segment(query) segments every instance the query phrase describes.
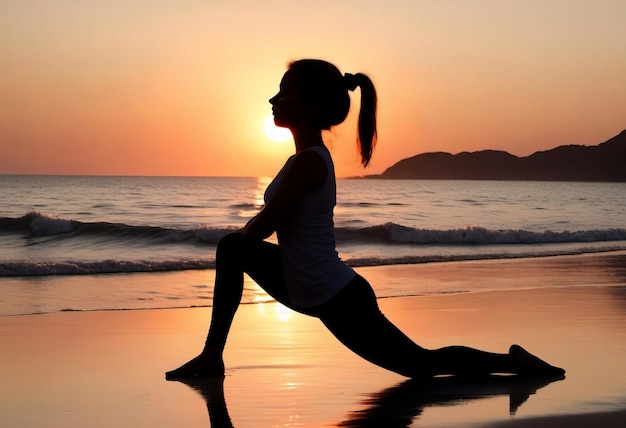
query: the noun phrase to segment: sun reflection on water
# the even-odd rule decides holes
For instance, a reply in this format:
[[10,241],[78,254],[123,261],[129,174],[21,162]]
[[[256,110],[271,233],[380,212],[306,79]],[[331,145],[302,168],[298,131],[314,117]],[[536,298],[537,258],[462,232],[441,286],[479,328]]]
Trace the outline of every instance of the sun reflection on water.
[[265,203],[264,198],[264,194],[267,187],[270,183],[272,179],[271,177],[257,177],[257,186],[255,190],[255,197],[254,204],[257,208],[261,209]]

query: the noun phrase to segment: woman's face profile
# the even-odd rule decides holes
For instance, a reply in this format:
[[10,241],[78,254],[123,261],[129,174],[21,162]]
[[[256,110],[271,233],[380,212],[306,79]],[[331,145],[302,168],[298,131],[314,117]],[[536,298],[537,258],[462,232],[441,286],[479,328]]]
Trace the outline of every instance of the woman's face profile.
[[276,126],[290,128],[296,128],[310,123],[312,116],[312,112],[305,100],[302,97],[292,72],[287,71],[284,75],[280,83],[279,92],[273,97],[269,101],[272,106],[272,111]]

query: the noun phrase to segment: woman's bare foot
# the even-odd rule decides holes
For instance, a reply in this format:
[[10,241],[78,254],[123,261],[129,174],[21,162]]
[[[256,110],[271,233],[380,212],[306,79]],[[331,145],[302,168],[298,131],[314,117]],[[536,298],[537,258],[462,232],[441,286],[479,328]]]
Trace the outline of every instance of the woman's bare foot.
[[530,353],[520,346],[518,345],[512,345],[509,350],[509,355],[513,364],[515,372],[519,375],[526,376],[562,376],[565,374],[565,370],[561,368],[553,366]]
[[175,370],[170,371],[165,373],[166,380],[173,380],[189,378],[206,377],[223,377],[225,372],[223,360],[221,357],[212,356],[209,354],[204,352]]

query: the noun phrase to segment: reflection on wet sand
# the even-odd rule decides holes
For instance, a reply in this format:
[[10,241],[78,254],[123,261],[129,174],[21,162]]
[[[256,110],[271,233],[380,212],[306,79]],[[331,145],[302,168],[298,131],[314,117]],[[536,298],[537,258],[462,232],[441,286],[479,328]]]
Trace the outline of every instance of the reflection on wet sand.
[[469,401],[504,395],[509,395],[509,412],[512,416],[525,401],[539,389],[553,382],[565,378],[518,378],[514,376],[493,376],[477,380],[463,379],[452,377],[437,378],[425,383],[423,381],[409,380],[371,395],[363,401],[367,408],[350,412],[346,420],[338,426],[363,427],[379,426],[392,427],[408,427],[427,407],[442,406],[451,406],[463,404]]
[[[367,407],[349,412],[347,418],[336,426],[363,427],[382,426],[390,428],[409,427],[427,407],[452,406],[464,404],[470,401],[505,395],[509,395],[509,413],[513,416],[521,405],[540,389],[553,382],[563,380],[565,377],[551,378],[519,378],[515,376],[491,376],[486,378],[474,379],[462,379],[454,377],[441,377],[429,381],[407,380],[391,387],[369,395],[362,403]],[[179,380],[199,393],[206,402],[211,427],[216,428],[234,427],[229,416],[224,395],[224,378],[193,379]]]
[[210,423],[210,427],[215,428],[228,428],[233,427],[227,408],[224,395],[224,378],[216,377],[211,378],[191,378],[177,381],[185,384],[200,394],[206,402]]

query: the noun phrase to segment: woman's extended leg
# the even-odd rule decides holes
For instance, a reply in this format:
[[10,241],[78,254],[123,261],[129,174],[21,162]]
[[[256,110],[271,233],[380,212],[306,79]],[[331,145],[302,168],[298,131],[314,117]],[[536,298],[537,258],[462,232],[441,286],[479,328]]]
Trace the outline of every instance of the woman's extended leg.
[[403,333],[380,312],[375,295],[368,282],[361,277],[357,275],[355,279],[329,301],[315,308],[315,313],[336,338],[354,352],[363,358],[381,367],[398,373],[408,377],[430,377],[435,374],[429,371],[428,356],[428,351],[415,343]]
[[387,319],[379,310],[374,293],[367,281],[358,275],[352,282],[328,302],[315,308],[315,313],[336,337],[351,350],[372,363],[405,376],[415,378],[449,374],[450,375],[473,376],[487,375],[493,373],[508,373],[546,375],[562,375],[564,371],[546,363],[516,345],[512,346],[508,354],[493,353],[462,346],[451,346],[435,350],[427,350],[416,344]]
[[216,256],[216,274],[211,322],[204,348],[199,355],[182,366],[176,369],[166,373],[166,378],[171,379],[201,376],[224,376],[223,352],[226,341],[233,319],[241,300],[243,291],[243,276],[244,272],[248,273],[257,283],[262,284],[265,290],[277,300],[283,302],[287,300],[283,279],[279,251],[276,245],[263,241],[243,241],[240,233],[233,233],[224,237],[218,245]]

